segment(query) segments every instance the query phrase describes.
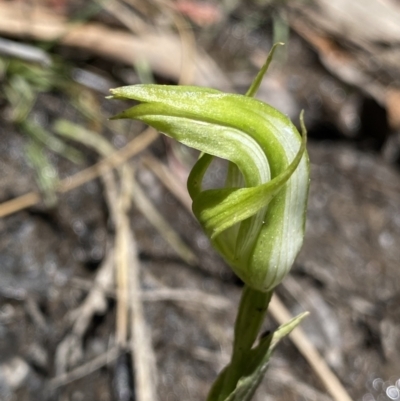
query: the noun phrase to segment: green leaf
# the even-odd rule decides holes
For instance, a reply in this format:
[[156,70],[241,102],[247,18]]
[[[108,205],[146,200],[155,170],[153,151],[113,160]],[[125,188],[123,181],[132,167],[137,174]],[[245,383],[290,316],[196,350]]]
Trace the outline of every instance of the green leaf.
[[23,122],[22,121],[20,125],[24,132],[36,140],[40,142],[48,148],[54,152],[58,153],[72,162],[78,164],[83,161],[83,157],[81,153],[76,149],[68,145],[63,141],[57,138],[48,131],[38,124],[29,119],[28,119]]
[[57,119],[53,125],[53,129],[55,133],[61,136],[75,141],[84,144],[84,145],[94,149],[103,156],[107,156],[115,150],[111,144],[106,140],[98,133],[94,131],[89,130],[82,126],[63,119]]
[[259,384],[263,378],[268,367],[269,361],[272,354],[279,341],[289,334],[294,328],[298,326],[303,319],[309,314],[306,312],[289,321],[289,322],[281,326],[271,335],[261,340],[260,344],[256,348],[252,350],[249,356],[249,362],[247,366],[247,374],[242,377],[239,381],[236,388],[224,401],[249,401],[253,396]]
[[223,388],[227,373],[231,365],[227,365],[220,373],[217,378],[214,382],[210,390],[206,401],[218,401],[220,400],[220,396],[223,390]]
[[266,314],[273,292],[272,290],[268,292],[261,292],[247,286],[245,286],[242,293],[239,309],[235,325],[233,350],[231,361],[226,371],[223,382],[219,391],[218,401],[223,401],[236,388],[237,384],[241,377],[246,375],[248,371],[248,365],[251,360],[250,356],[252,352],[252,347],[256,340]]
[[50,162],[44,152],[44,146],[35,140],[31,140],[25,147],[25,153],[29,164],[35,169],[36,175],[36,181],[40,189],[44,196],[44,201],[48,207],[52,207],[56,204],[57,200],[56,190],[59,179],[56,171],[54,167]]

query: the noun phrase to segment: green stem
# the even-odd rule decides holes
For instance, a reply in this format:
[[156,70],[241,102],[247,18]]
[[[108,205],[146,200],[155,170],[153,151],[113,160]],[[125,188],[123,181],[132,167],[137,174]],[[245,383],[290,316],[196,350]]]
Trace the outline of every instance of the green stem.
[[265,292],[261,292],[245,286],[243,290],[238,313],[235,325],[233,350],[231,362],[227,369],[221,391],[217,401],[224,401],[236,387],[238,381],[242,376],[244,372],[249,353],[256,340],[265,316],[273,291]]

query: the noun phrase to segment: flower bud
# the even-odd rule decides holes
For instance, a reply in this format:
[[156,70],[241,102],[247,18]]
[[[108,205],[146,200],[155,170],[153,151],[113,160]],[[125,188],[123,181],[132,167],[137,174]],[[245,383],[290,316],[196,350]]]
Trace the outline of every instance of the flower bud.
[[[309,164],[306,149],[306,135],[302,119],[303,133],[302,137],[287,117],[272,107],[250,96],[223,93],[212,89],[188,86],[134,85],[111,90],[112,98],[137,100],[139,104],[114,117],[140,120],[182,143],[203,152],[191,172],[188,181],[188,189],[193,202],[193,211],[212,243],[239,277],[251,288],[261,291],[269,291],[280,283],[291,267],[303,241],[309,182]],[[214,156],[229,160],[229,166],[225,186],[218,189],[202,190],[202,180]],[[257,77],[248,93],[253,96],[266,69]]]

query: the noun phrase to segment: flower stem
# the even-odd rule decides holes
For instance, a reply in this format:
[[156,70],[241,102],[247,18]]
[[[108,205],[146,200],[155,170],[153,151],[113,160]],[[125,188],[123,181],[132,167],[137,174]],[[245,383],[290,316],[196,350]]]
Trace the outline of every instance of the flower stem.
[[269,303],[272,296],[273,290],[266,292],[261,292],[252,288],[245,286],[243,290],[238,313],[235,325],[233,350],[231,362],[227,369],[221,391],[218,398],[219,401],[224,401],[236,387],[238,381],[242,377],[247,365],[249,353],[256,340],[268,308]]

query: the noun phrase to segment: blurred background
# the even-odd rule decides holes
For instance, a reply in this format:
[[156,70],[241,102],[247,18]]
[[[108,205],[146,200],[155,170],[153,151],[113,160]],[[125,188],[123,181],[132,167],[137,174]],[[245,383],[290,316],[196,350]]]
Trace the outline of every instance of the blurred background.
[[[290,315],[309,309],[310,313],[296,340],[286,339],[277,349],[265,380],[255,397],[257,401],[332,400],[377,401],[400,400],[400,179],[400,1],[396,0],[174,0],[1,0],[0,9],[0,400],[140,401],[205,400],[210,384],[228,360],[241,284],[213,250],[191,214],[185,183],[196,154],[136,122],[107,120],[128,105],[105,99],[110,88],[139,83],[191,84],[244,94],[274,42],[283,41],[257,96],[289,116],[297,124],[303,108],[310,140],[311,180],[306,242],[289,277],[277,290],[277,303],[265,324],[265,331],[273,330]],[[209,186],[222,183],[226,165],[218,160],[207,178]]]

